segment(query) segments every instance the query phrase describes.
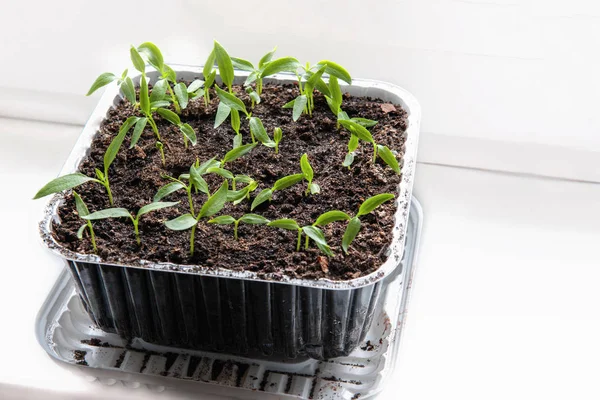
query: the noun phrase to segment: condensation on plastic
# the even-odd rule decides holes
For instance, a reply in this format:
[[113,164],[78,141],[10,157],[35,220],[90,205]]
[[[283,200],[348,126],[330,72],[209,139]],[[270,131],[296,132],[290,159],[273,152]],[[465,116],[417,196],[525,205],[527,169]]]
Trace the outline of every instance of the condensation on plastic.
[[108,333],[97,328],[78,297],[79,292],[66,270],[59,278],[37,316],[36,333],[38,341],[53,359],[76,369],[80,374],[108,385],[120,383],[127,387],[136,388],[146,385],[152,391],[173,390],[182,391],[196,396],[200,393],[213,393],[229,398],[292,398],[335,399],[368,398],[378,393],[388,381],[393,370],[405,320],[410,291],[417,260],[418,246],[422,221],[422,212],[417,201],[412,199],[404,256],[400,266],[385,279],[380,296],[382,300],[375,308],[373,323],[358,347],[347,356],[325,361],[306,359],[289,360],[272,356],[267,358],[243,357],[156,345],[137,339],[130,342],[113,333]]
[[[66,261],[75,280],[77,289],[86,309],[98,327],[126,338],[138,337],[153,343],[246,355],[256,352],[266,355],[277,354],[292,358],[300,356],[323,359],[348,355],[359,343],[368,330],[384,284],[383,279],[394,271],[402,258],[409,214],[421,109],[412,95],[397,86],[377,81],[354,80],[352,86],[344,86],[343,90],[357,96],[375,97],[401,105],[409,114],[405,152],[402,162],[402,177],[398,192],[393,237],[386,261],[373,273],[348,281],[310,280],[285,277],[274,281],[269,275],[259,278],[255,272],[205,268],[201,266],[151,262],[143,260],[127,265],[103,262],[98,256],[75,253],[61,246],[52,235],[52,222],[58,222],[57,209],[63,200],[63,194],[55,195],[50,201],[40,225],[40,232],[46,246]],[[107,113],[120,99],[117,86],[113,86],[105,91],[60,174],[73,173],[89,150],[93,138]],[[201,76],[201,68],[175,66],[179,77],[190,80]],[[267,82],[290,83],[296,78],[282,73],[268,79]],[[241,83],[246,75],[237,72],[236,80]]]

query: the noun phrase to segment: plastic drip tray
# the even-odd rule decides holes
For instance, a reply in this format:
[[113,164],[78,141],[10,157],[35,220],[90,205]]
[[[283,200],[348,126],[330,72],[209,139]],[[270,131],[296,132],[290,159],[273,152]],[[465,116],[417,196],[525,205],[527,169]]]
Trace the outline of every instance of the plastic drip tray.
[[418,246],[422,220],[422,209],[414,197],[411,206],[404,255],[400,266],[387,279],[386,288],[372,324],[363,342],[349,356],[323,361],[307,359],[284,360],[257,355],[253,357],[241,357],[149,344],[137,338],[127,344],[121,337],[95,328],[75,291],[73,282],[68,272],[64,269],[37,317],[37,336],[40,343],[50,356],[88,376],[110,385],[121,381],[124,386],[136,388],[144,385],[155,391],[170,389],[192,393],[211,393],[228,397],[247,398],[305,398],[322,399],[333,398],[354,399],[372,396],[380,391],[393,370],[405,317]]

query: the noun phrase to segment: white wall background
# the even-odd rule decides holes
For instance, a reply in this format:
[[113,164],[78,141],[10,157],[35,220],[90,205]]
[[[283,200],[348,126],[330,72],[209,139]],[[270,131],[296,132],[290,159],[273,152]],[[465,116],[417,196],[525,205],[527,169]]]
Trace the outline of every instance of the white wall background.
[[0,115],[83,124],[96,101],[83,96],[96,76],[103,71],[121,72],[128,63],[128,46],[150,40],[161,46],[169,63],[202,64],[215,37],[234,55],[256,60],[277,43],[279,56],[290,55],[313,63],[326,57],[345,65],[354,76],[385,80],[401,85],[415,94],[423,108],[421,161],[515,171],[600,181],[600,169],[595,161],[600,152],[600,3],[596,0],[447,0],[321,1],[284,2],[271,0],[227,2],[182,0],[133,2],[109,0],[97,1],[0,1]]

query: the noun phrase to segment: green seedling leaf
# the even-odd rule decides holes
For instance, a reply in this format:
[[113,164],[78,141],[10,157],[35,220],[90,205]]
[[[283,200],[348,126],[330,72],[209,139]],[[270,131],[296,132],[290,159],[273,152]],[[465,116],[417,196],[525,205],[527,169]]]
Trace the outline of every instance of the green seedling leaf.
[[76,208],[77,212],[80,217],[85,216],[89,214],[89,210],[85,203],[83,201],[79,194],[74,191],[73,190],[73,195],[75,199]]
[[165,222],[165,224],[168,228],[172,230],[179,231],[186,230],[191,228],[197,224],[197,221],[191,214],[187,213],[176,218]]
[[368,214],[371,212],[383,203],[388,201],[394,199],[394,194],[386,193],[382,193],[384,194],[379,194],[369,198],[362,203],[356,216],[357,217]]
[[308,186],[308,190],[309,190],[311,194],[316,194],[320,193],[321,189],[319,185],[315,183],[310,183]]
[[251,205],[251,209],[252,211],[261,204],[271,199],[272,198],[273,190],[269,189],[263,189],[255,198]]
[[274,49],[267,53],[260,59],[258,64],[258,68],[261,69],[268,63],[270,62],[275,53],[277,49],[277,46],[275,46]]
[[[329,79],[329,86],[330,96],[333,101],[334,104],[337,105],[337,109],[341,106],[343,98],[342,92],[340,87],[339,84],[337,77],[333,75],[331,75]],[[337,110],[336,112],[337,115]]]
[[386,146],[378,145],[378,154],[387,165],[390,166],[395,173],[400,174],[400,169],[399,164],[395,156],[390,149]]
[[166,79],[159,79],[153,86],[152,91],[150,95],[150,102],[154,103],[155,102],[160,101],[165,99],[166,94],[169,83]]
[[130,77],[126,77],[124,82],[123,83],[120,87],[120,88],[123,93],[125,97],[131,104],[135,105],[136,103],[136,99],[135,86],[131,78]]
[[133,219],[131,215],[127,209],[121,208],[110,208],[102,210],[80,217],[87,220],[98,220],[110,218],[118,218],[125,217]]
[[167,109],[163,108],[157,108],[157,113],[163,118],[175,125],[179,126],[181,123],[180,117],[175,113]]
[[189,124],[186,123],[179,126],[180,128],[181,133],[193,144],[191,145],[196,145],[197,143],[197,138],[196,134],[194,130]]
[[[316,73],[309,73],[309,77],[306,82],[305,87],[310,93],[316,87],[323,74],[325,70],[325,66],[321,66]],[[329,91],[327,87],[325,94],[329,95]]]
[[214,173],[223,177],[224,178],[228,179],[232,179],[234,178],[233,174],[229,171],[225,169],[217,167],[210,167],[212,168],[208,168],[207,171],[209,173]]
[[251,90],[246,90],[246,91],[251,99],[255,104],[260,104],[261,100],[260,97],[256,91],[254,91],[249,87],[247,88]]
[[374,140],[370,132],[363,126],[356,122],[349,120],[339,120],[339,123],[347,129],[348,131],[362,140],[373,144]]
[[342,166],[347,167],[351,166],[351,165],[354,161],[355,157],[355,153],[353,152],[349,152],[351,153],[347,153],[344,160],[342,164]]
[[184,83],[181,82],[174,86],[174,92],[181,109],[185,109],[187,107],[189,98],[188,97],[188,91]]
[[312,180],[314,176],[314,172],[312,167],[309,162],[308,157],[306,153],[304,153],[301,158],[300,161],[301,170],[302,170],[304,177],[309,183],[313,181]]
[[103,173],[97,168],[95,168],[95,173],[96,175],[100,181],[104,181],[105,179],[105,177]]
[[170,106],[171,102],[166,100],[161,100],[159,101],[151,102],[150,106],[151,110],[156,110],[159,108],[164,108]]
[[106,151],[104,155],[104,175],[107,175],[108,170],[110,166],[114,160],[124,140],[126,133],[130,130],[132,126],[138,122],[139,117],[132,116],[127,119],[123,124],[120,129],[118,134],[111,142]]
[[248,184],[254,181],[252,178],[246,175],[236,175],[234,178],[236,182],[240,183],[244,183]]
[[250,144],[243,145],[241,146],[233,149],[228,152],[224,157],[222,161],[222,164],[233,161],[243,156],[248,153],[257,146],[257,143],[252,143]]
[[113,81],[118,79],[117,76],[112,73],[103,73],[96,79],[90,88],[86,96],[90,96],[92,94],[97,90],[102,87],[107,85]]
[[190,184],[197,189],[206,194],[210,194],[209,190],[208,185],[204,179],[201,175],[199,168],[195,168],[193,165],[191,168],[190,166],[190,174],[189,181],[190,179]]
[[233,144],[232,148],[235,148],[233,149],[240,147],[242,144],[242,135],[240,134],[238,134],[234,136],[233,140]]
[[156,45],[150,42],[145,42],[139,46],[137,50],[141,53],[145,55],[149,63],[155,68],[159,71],[162,72],[164,68],[164,62],[163,57],[161,52]]
[[344,81],[349,84],[351,84],[352,80],[350,75],[347,70],[340,65],[331,61],[327,60],[323,60],[318,63],[318,65],[326,65],[325,73],[336,77]]
[[304,178],[304,174],[294,174],[279,179],[275,183],[273,187],[273,190],[282,190],[294,185],[299,182],[301,182]]
[[215,62],[215,56],[214,47],[209,54],[203,68],[203,75],[205,79],[205,82],[206,88],[210,87],[212,84],[212,80],[210,84],[209,84],[207,80],[207,79],[211,74],[213,70]]
[[235,223],[236,219],[231,216],[225,215],[223,216],[219,216],[215,218],[208,221],[208,223],[222,225],[229,225]]
[[224,91],[217,86],[214,87],[221,101],[231,108],[244,112],[245,115],[248,115],[245,105],[242,101],[233,94],[228,92]]
[[254,71],[254,67],[252,63],[246,60],[240,58],[232,57],[231,56],[231,61],[233,65],[233,67],[243,71],[252,72]]
[[214,52],[219,71],[222,81],[226,84],[229,89],[231,89],[233,83],[234,77],[234,70],[233,65],[231,59],[229,55],[223,47],[216,41],[214,41]]
[[268,224],[270,221],[264,217],[256,214],[244,214],[239,220],[239,221],[247,224],[260,225]]
[[131,46],[130,49],[130,54],[131,60],[134,66],[139,72],[144,73],[145,73],[145,63],[143,59],[135,47]]
[[296,98],[293,105],[293,121],[297,121],[299,119],[303,112],[305,108],[307,103],[307,99],[306,95],[301,95],[297,97]]
[[214,83],[216,78],[216,70],[213,70],[213,71],[209,73],[210,74],[206,76],[205,81],[205,87],[207,91]]
[[140,108],[145,115],[149,116],[151,111],[150,104],[150,102],[148,92],[148,87],[146,77],[143,73],[141,77],[140,93],[139,98],[140,96]]
[[284,57],[269,62],[266,64],[260,73],[260,78],[262,78],[273,75],[280,72],[295,72],[301,65],[299,61],[295,58],[291,57]]
[[315,243],[320,244],[324,246],[328,246],[328,245],[324,236],[323,232],[318,227],[314,226],[305,226],[301,229],[303,229],[304,234],[314,241]]
[[294,231],[296,231],[300,229],[299,225],[297,224],[295,220],[289,219],[279,219],[270,222],[266,225],[273,227],[289,230]]
[[132,136],[130,146],[130,148],[136,147],[135,146],[139,140],[148,120],[146,117],[142,117],[144,118],[139,118],[135,125]]
[[236,136],[240,136],[239,131],[240,131],[241,123],[240,118],[239,111],[235,109],[231,109],[231,123],[232,129],[236,132]]
[[249,123],[251,131],[256,138],[262,143],[270,147],[274,147],[275,144],[268,135],[261,120],[256,117],[251,117]]
[[165,197],[181,189],[184,189],[186,186],[180,182],[171,182],[163,186],[158,190],[153,199],[154,202],[157,202],[161,200]]
[[355,152],[359,145],[359,141],[358,137],[352,134],[349,140],[348,145],[348,151],[350,152]]
[[71,189],[89,181],[94,181],[98,182],[98,180],[89,177],[80,173],[74,173],[66,175],[56,178],[48,183],[37,192],[33,199],[38,199],[46,196],[52,194],[61,192],[65,190]]
[[128,74],[128,69],[126,68],[123,72],[120,79],[122,81],[124,81]]
[[214,167],[218,167],[220,166],[220,162],[214,159],[216,158],[214,157],[198,165],[198,167],[195,167],[199,174],[202,175],[206,173],[209,168]]
[[355,122],[356,122],[366,128],[372,127],[376,125],[377,125],[378,121],[368,119],[364,118],[356,117],[351,118],[351,120]]
[[187,90],[188,94],[194,93],[198,91],[204,85],[204,81],[199,79],[196,79],[188,86],[186,90]]
[[294,106],[296,99],[294,99],[289,102],[283,105],[282,108],[286,109],[293,108],[294,108]]
[[315,88],[325,96],[330,96],[331,94],[329,88],[322,78],[319,78],[316,82],[314,86],[314,88]]
[[177,205],[180,202],[153,202],[151,203],[146,205],[140,208],[136,216],[136,219],[150,212],[170,207]]
[[201,209],[198,216],[201,217],[209,217],[219,212],[223,207],[227,200],[228,186],[228,182],[229,181],[225,180],[218,190],[211,196],[208,199],[204,204]]
[[176,84],[177,79],[176,72],[169,66],[165,64],[164,63],[163,68],[162,75],[168,80],[175,84]]
[[250,73],[246,79],[245,83],[244,81],[244,86],[246,86],[250,85],[257,80],[259,75],[259,71],[254,71]]
[[333,222],[340,221],[349,220],[351,217],[344,212],[337,210],[333,210],[324,213],[319,216],[313,225],[318,226],[323,226]]
[[231,112],[231,108],[223,102],[220,102],[218,106],[216,115],[215,119],[214,128],[216,128],[220,126],[227,118]]
[[347,113],[343,111],[340,110],[337,115],[337,117],[339,121],[344,120],[350,120],[350,119]]
[[234,202],[234,203],[239,200],[243,200],[249,192],[247,188],[243,188],[243,189],[232,191],[234,190],[230,190],[228,193],[227,201],[230,202]]
[[342,247],[345,253],[348,254],[348,249],[350,245],[355,238],[359,231],[361,227],[361,223],[358,217],[353,217],[350,221],[344,233],[342,240]]
[[87,224],[83,224],[78,230],[77,233],[77,238],[80,240],[84,239],[83,238],[83,234],[86,228],[88,227]]

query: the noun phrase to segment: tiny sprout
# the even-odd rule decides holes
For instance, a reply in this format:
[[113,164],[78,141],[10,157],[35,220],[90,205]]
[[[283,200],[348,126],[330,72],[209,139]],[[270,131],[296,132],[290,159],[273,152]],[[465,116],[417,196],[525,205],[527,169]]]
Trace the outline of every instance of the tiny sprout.
[[276,147],[276,143],[269,137],[267,132],[262,122],[259,118],[255,117],[251,117],[249,122],[252,141],[255,142],[257,138],[261,143],[267,147],[274,148]]
[[180,117],[175,113],[167,109],[163,108],[158,108],[157,113],[166,120],[170,122],[174,125],[178,127],[183,136],[185,148],[188,148],[188,139],[194,147],[197,142],[196,134],[193,128],[187,123],[182,123]]
[[274,130],[273,139],[275,143],[275,154],[278,154],[279,150],[279,145],[282,139],[283,133],[282,134],[282,130],[280,127],[276,127]]
[[135,217],[126,209],[122,208],[112,208],[101,210],[81,217],[89,221],[111,218],[116,218],[127,217],[132,221],[137,242],[139,246],[141,243],[138,226],[141,216],[150,213],[150,212],[170,207],[178,204],[178,202],[153,202],[140,208]]
[[261,99],[258,93],[252,89],[253,88],[249,86],[245,88],[246,93],[248,94],[251,100],[251,108],[254,109],[255,105],[260,104]]
[[[250,61],[239,58],[231,57],[231,60],[235,68],[245,71],[250,72],[244,84],[246,86],[251,90],[250,85],[256,80],[256,95],[259,100],[253,99],[258,104],[260,99],[258,96],[262,95],[263,77],[266,75],[262,75],[265,68],[272,58],[277,48],[276,46],[274,49],[263,56],[259,61],[257,69]],[[251,98],[253,97],[250,92]]]
[[222,225],[234,225],[234,239],[238,241],[238,226],[241,221],[246,224],[259,225],[264,225],[269,223],[269,220],[259,215],[255,214],[246,214],[237,220],[231,216],[226,215],[217,217],[208,221],[208,223]]
[[314,241],[322,252],[329,256],[333,254],[328,244],[327,243],[323,233],[318,227],[309,225],[309,226],[300,227],[297,222],[292,219],[280,219],[269,222],[267,225],[273,227],[293,231],[297,231],[297,238],[296,251],[300,251],[302,233],[304,233],[306,237],[305,244],[305,249],[308,249],[310,238]]
[[245,155],[254,149],[257,145],[257,143],[249,143],[251,144],[242,145],[231,150],[227,152],[223,158],[220,163],[222,167],[227,163],[235,160]]
[[305,192],[306,195],[311,194],[315,194],[320,193],[320,186],[317,184],[312,182],[314,175],[313,169],[309,162],[308,157],[306,153],[304,153],[301,158],[300,163],[301,167],[304,177],[307,181],[307,188]]
[[366,128],[368,126],[374,126],[378,122],[362,118],[347,119],[347,115],[343,111],[338,118],[339,123],[351,133],[351,137],[348,146],[348,153],[342,165],[349,167],[352,163],[354,159],[354,152],[358,147],[359,143],[359,139],[371,143],[373,146],[373,162],[374,164],[378,155],[389,166],[390,166],[395,173],[400,174],[400,169],[399,164],[394,154],[387,146],[379,145],[375,142],[371,134]]
[[[150,42],[146,42],[137,47],[137,51],[145,56],[149,64],[151,65],[160,73],[161,78],[156,84],[162,84],[166,90],[163,95],[168,91],[172,102],[178,115],[182,108],[186,108],[188,101],[188,94],[187,89],[183,83],[177,83],[177,77],[175,71],[165,63],[161,52],[157,46]],[[175,92],[171,87],[172,83],[175,87]],[[144,76],[144,71],[140,70],[140,71]],[[164,99],[158,98],[155,100],[162,100]]]
[[251,211],[261,204],[272,199],[273,193],[278,190],[282,190],[292,186],[300,182],[305,178],[303,173],[295,174],[283,177],[276,181],[272,188],[267,189],[263,189],[255,198],[251,205]]
[[247,118],[251,117],[247,110],[244,103],[232,93],[229,93],[221,89],[217,86],[214,86],[220,101],[215,118],[214,128],[220,126],[231,114],[231,126],[238,136],[240,135],[240,118],[239,111],[243,112]]
[[[86,223],[81,226],[77,232],[77,236],[79,240],[83,240],[83,235],[87,227],[89,231],[90,238],[92,245],[94,253],[96,253],[97,249],[94,230],[93,229],[92,222],[86,219]],[[79,195],[74,190],[73,195],[75,199],[77,214],[82,218],[90,214],[88,208]]]
[[[214,168],[220,163],[213,158],[200,165],[198,161],[190,167],[189,174],[181,174],[178,179],[166,175],[162,177],[173,181],[159,188],[153,199],[154,202],[158,202],[167,196],[182,189],[186,190],[190,211],[192,215],[195,215],[192,194],[192,190],[199,191],[206,194],[209,194],[208,184],[206,182],[201,176],[205,174],[212,168]],[[189,183],[185,184],[184,180],[188,180]]]
[[204,103],[207,108],[210,101],[210,89],[213,85],[215,81],[216,75],[216,70],[214,69],[215,57],[214,48],[210,53],[205,63],[203,68],[204,86]]
[[89,177],[80,173],[73,173],[55,179],[46,184],[33,198],[36,199],[55,193],[61,192],[65,190],[72,189],[86,182],[91,181],[101,184],[105,187],[108,197],[110,205],[114,204],[108,176],[109,168],[115,159],[118,152],[124,140],[126,134],[133,125],[138,121],[139,117],[129,117],[120,128],[119,132],[111,142],[107,148],[103,158],[104,164],[104,170],[94,169],[97,179]]
[[120,90],[123,94],[126,99],[134,106],[137,104],[136,99],[135,90],[135,86],[131,78],[127,76],[128,73],[128,69],[125,69],[121,76],[119,77],[112,73],[102,73],[94,82],[85,96],[89,96],[102,87],[103,87],[116,80],[117,80],[117,84]]
[[[240,203],[245,199],[249,199],[252,192],[255,191],[258,186],[258,182],[251,178],[245,175],[235,175],[232,181],[232,190],[229,191],[227,201],[233,202],[234,206]],[[236,190],[236,185],[239,183],[244,183],[247,185],[241,189]]]
[[132,140],[132,147],[138,141],[146,122],[149,122],[155,135],[156,141],[156,148],[159,150],[163,167],[166,163],[162,141],[152,114],[153,109],[166,105],[165,102],[159,100],[152,103],[148,92],[148,86],[145,74],[142,74],[140,88],[140,110],[145,116],[143,125],[136,137],[135,131]]
[[323,226],[336,221],[349,221],[342,239],[342,247],[345,253],[348,254],[348,248],[358,233],[361,227],[360,217],[369,214],[386,201],[392,200],[395,196],[389,193],[382,193],[369,198],[361,204],[355,217],[352,217],[346,213],[338,210],[334,210],[324,213],[318,217],[313,226]]
[[168,229],[179,231],[186,230],[191,228],[190,239],[190,256],[193,256],[194,252],[194,246],[195,230],[200,219],[210,217],[221,211],[227,201],[228,189],[228,181],[226,179],[220,187],[220,188],[207,199],[196,216],[192,214],[188,213],[171,220],[164,222]]

